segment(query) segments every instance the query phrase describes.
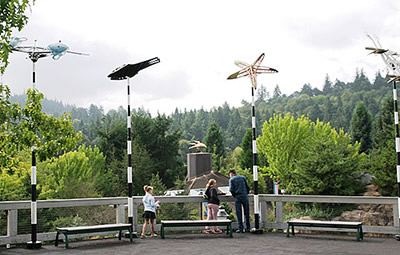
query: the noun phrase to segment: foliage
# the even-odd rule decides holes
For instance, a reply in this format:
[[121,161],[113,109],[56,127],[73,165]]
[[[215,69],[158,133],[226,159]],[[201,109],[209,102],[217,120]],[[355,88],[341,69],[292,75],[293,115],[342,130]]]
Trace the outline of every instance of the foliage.
[[388,96],[382,102],[380,110],[374,123],[373,136],[373,149],[370,156],[370,168],[373,175],[372,184],[378,185],[380,193],[385,196],[397,196],[396,165],[395,132],[393,116],[393,99]]
[[372,122],[370,113],[368,111],[364,102],[359,102],[356,107],[353,114],[351,121],[351,135],[353,143],[358,142],[360,143],[360,153],[364,152],[368,153],[372,147],[372,140],[371,136],[372,126]]
[[152,177],[150,181],[150,186],[154,187],[153,188],[153,195],[156,196],[160,195],[164,195],[167,189],[165,185],[163,183],[158,174],[158,173],[156,174],[152,174]]
[[11,37],[13,30],[17,29],[19,32],[26,25],[28,18],[25,13],[27,7],[29,7],[29,0],[2,0],[0,3],[0,38],[1,36],[0,45],[0,72],[3,74],[8,64],[8,58],[11,51],[10,42]]
[[375,148],[371,153],[370,158],[370,168],[373,175],[372,183],[378,186],[380,194],[384,196],[397,196],[398,185],[396,175],[396,163],[395,142],[392,140],[387,140],[386,146],[380,146],[379,148]]
[[0,201],[14,201],[19,200],[25,197],[25,193],[24,192],[25,190],[24,185],[20,176],[16,174],[9,174],[6,170],[5,168],[0,168]]
[[328,124],[324,124],[318,121],[313,127],[313,133],[304,148],[304,153],[301,158],[297,160],[297,170],[295,174],[296,180],[296,185],[291,190],[293,194],[320,195],[355,195],[360,193],[363,189],[363,185],[360,180],[362,175],[359,171],[363,161],[365,159],[364,154],[359,155],[359,150],[360,144],[352,145],[349,136],[341,130],[339,133]]
[[13,164],[13,157],[19,151],[34,146],[39,160],[45,160],[63,152],[72,150],[81,139],[81,135],[74,130],[71,121],[71,117],[64,113],[59,119],[51,116],[41,111],[41,102],[43,98],[43,94],[35,90],[28,89],[27,94],[27,100],[25,105],[22,109],[19,105],[10,103],[9,98],[10,90],[5,86],[1,85],[1,91],[6,95],[1,97],[1,118],[3,122],[1,129],[2,142],[0,143],[2,151],[0,161],[0,166],[5,167],[11,167]]
[[253,164],[253,160],[252,141],[252,129],[247,129],[242,141],[241,145],[242,151],[240,159],[240,166],[242,169],[251,168],[252,168]]
[[226,155],[225,154],[225,148],[222,134],[221,129],[216,122],[212,122],[214,123],[211,123],[208,129],[206,137],[204,139],[205,143],[207,146],[207,151],[211,153],[215,154],[215,160],[213,157],[213,162],[217,163],[217,169],[219,170],[221,167],[220,162],[220,158],[221,158]]
[[324,124],[318,120],[315,124],[303,116],[295,120],[293,117],[288,114],[284,117],[279,115],[264,124],[263,130],[263,134],[259,139],[259,144],[260,152],[266,156],[270,165],[267,167],[261,168],[263,173],[267,174],[280,183],[280,186],[290,193],[297,194],[350,195],[356,194],[361,191],[360,176],[359,172],[364,158],[364,154],[358,154],[359,144],[351,145],[349,136],[342,130],[339,133],[328,124]]
[[107,193],[108,187],[110,176],[105,170],[104,157],[101,153],[98,148],[89,148],[83,145],[79,147],[77,151],[70,152],[63,155],[56,159],[54,158],[47,161],[41,164],[42,170],[48,174],[46,182],[42,180],[41,184],[46,186],[43,190],[39,197],[42,198],[71,198],[96,197]]
[[296,170],[296,161],[301,158],[308,139],[311,135],[312,131],[310,124],[310,120],[306,117],[302,116],[296,120],[290,114],[286,114],[283,118],[282,115],[276,115],[263,125],[263,135],[257,139],[258,148],[260,152],[265,155],[269,163],[268,167],[259,168],[260,170],[270,176],[275,181],[280,182],[281,186],[287,190],[290,190],[295,180],[294,174]]

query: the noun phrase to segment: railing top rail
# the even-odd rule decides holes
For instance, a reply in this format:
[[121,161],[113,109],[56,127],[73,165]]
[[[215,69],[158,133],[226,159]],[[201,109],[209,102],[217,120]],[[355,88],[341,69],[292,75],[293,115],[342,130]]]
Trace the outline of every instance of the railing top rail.
[[365,196],[340,196],[318,195],[280,195],[264,194],[260,194],[260,201],[264,201],[287,202],[306,202],[329,203],[351,203],[358,204],[362,203],[369,204],[397,204],[397,197],[387,197]]
[[[329,203],[351,203],[358,204],[362,203],[369,204],[397,204],[397,197],[381,197],[359,196],[327,196],[305,195],[281,195],[259,194],[260,201],[285,202],[306,202]],[[89,198],[67,199],[45,200],[38,200],[38,208],[74,207],[79,206],[89,206],[110,205],[127,204],[127,197],[103,197],[101,198]],[[206,201],[202,196],[156,196],[161,203],[196,203]],[[0,202],[0,210],[26,209],[30,209],[30,201],[4,201]],[[133,203],[138,204],[142,204],[142,196],[133,196]],[[233,201],[232,196],[225,196],[219,196],[221,201],[226,201],[230,202]],[[250,200],[253,200],[253,195],[249,195]]]

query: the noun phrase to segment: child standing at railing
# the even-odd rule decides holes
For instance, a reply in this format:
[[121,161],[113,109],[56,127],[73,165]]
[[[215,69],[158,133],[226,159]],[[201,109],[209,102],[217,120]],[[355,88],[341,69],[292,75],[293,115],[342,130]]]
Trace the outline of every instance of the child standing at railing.
[[156,201],[152,194],[153,194],[153,187],[146,185],[145,184],[144,189],[144,190],[146,194],[143,198],[142,201],[143,201],[144,209],[143,218],[145,219],[142,231],[141,238],[145,238],[145,233],[147,226],[148,222],[152,223],[151,224],[151,237],[155,237],[157,236],[154,232],[154,219],[156,219],[156,210],[159,206],[159,201]]

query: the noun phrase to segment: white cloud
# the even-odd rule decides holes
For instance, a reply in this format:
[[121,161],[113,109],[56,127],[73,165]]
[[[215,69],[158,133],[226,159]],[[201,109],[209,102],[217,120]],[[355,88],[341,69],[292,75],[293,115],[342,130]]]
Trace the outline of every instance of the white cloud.
[[[359,0],[353,1],[319,1],[315,0],[293,1],[216,1],[206,0],[199,2],[174,0],[168,1],[147,1],[41,0],[34,3],[28,24],[19,35],[28,37],[31,45],[35,38],[41,47],[61,39],[74,51],[89,52],[89,57],[67,55],[58,60],[42,59],[37,63],[38,87],[49,98],[56,98],[66,103],[87,106],[93,103],[102,106],[107,110],[126,104],[125,83],[107,80],[107,75],[115,68],[123,64],[139,62],[156,56],[162,59],[160,63],[140,72],[132,81],[133,90],[132,99],[134,107],[143,106],[154,114],[158,112],[170,114],[176,107],[190,109],[203,107],[207,109],[227,102],[238,107],[243,99],[250,101],[250,82],[245,78],[227,82],[226,77],[239,69],[232,62],[238,60],[253,62],[263,51],[267,54],[263,64],[278,69],[280,73],[259,76],[258,81],[271,91],[278,83],[283,93],[289,94],[300,89],[306,83],[321,88],[327,73],[333,82],[336,78],[347,82],[354,78],[356,68],[363,68],[371,78],[376,71],[384,67],[380,59],[368,56],[363,47],[371,45],[364,33],[378,34],[385,47],[399,50],[400,8],[398,1]],[[13,53],[3,81],[12,85],[13,93],[20,93],[31,85],[32,63],[19,53]]]

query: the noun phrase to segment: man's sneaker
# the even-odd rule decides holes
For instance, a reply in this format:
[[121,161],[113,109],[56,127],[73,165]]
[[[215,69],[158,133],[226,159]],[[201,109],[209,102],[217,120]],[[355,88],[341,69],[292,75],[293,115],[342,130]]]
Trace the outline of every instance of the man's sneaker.
[[219,229],[217,229],[213,232],[217,233],[221,233],[223,232]]
[[145,235],[140,235],[142,236],[139,238],[144,239],[147,237]]
[[210,234],[214,233],[211,231],[213,230],[208,229],[205,231],[205,233]]
[[238,229],[237,231],[236,229],[236,233],[243,233],[243,230]]

